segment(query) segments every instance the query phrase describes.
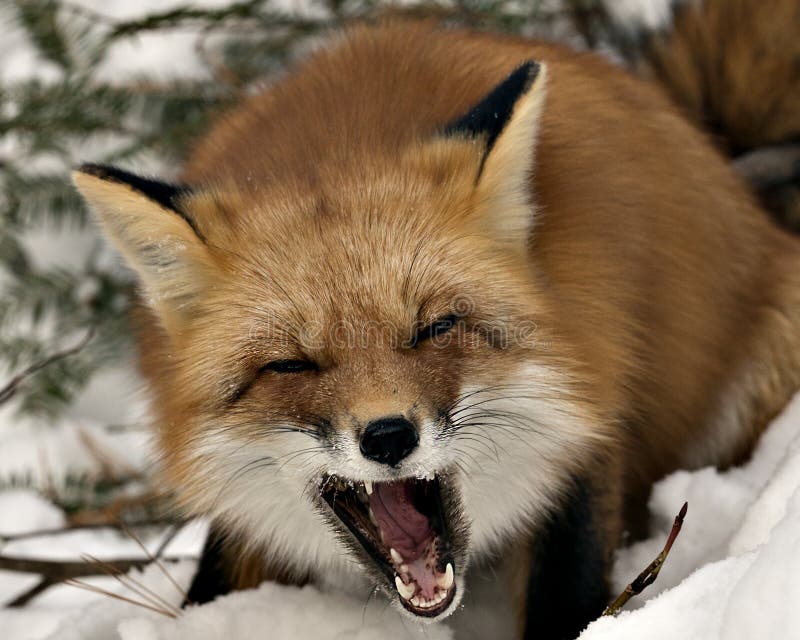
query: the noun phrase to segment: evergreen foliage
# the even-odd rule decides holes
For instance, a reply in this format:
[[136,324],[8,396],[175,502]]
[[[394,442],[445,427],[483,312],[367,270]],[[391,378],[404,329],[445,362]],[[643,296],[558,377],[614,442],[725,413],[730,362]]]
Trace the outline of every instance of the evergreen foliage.
[[[0,85],[0,396],[6,379],[23,376],[13,388],[17,411],[51,417],[57,415],[98,369],[130,348],[128,315],[136,293],[132,277],[109,257],[109,252],[87,225],[88,213],[69,182],[69,168],[82,161],[110,163],[163,175],[166,167],[179,167],[196,134],[203,131],[210,118],[280,70],[323,31],[355,19],[370,19],[395,9],[378,0],[309,0],[303,13],[288,13],[270,0],[241,0],[211,10],[187,4],[123,22],[65,0],[8,0],[3,18],[13,20],[23,29],[46,71]],[[402,9],[405,14],[437,16],[449,22],[525,34],[551,36],[590,48],[609,41],[600,0],[524,0],[457,0],[442,3],[430,0]],[[99,72],[112,45],[151,32],[190,29],[196,36],[196,52],[207,69],[206,79],[165,82],[145,77],[110,80]],[[52,266],[37,253],[31,235],[81,229],[93,241],[77,267]],[[91,338],[83,349],[70,349],[91,333]]]

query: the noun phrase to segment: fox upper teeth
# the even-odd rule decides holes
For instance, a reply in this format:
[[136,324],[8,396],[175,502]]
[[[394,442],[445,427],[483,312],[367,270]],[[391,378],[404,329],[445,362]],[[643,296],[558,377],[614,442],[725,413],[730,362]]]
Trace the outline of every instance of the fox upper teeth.
[[441,588],[446,590],[450,588],[454,581],[454,571],[452,563],[448,563],[446,567],[445,573],[437,577],[436,582],[437,586]]
[[394,548],[390,548],[390,555],[394,563],[399,566],[403,564],[403,562],[404,562],[402,557]]
[[414,584],[406,585],[399,576],[395,576],[395,582],[397,590],[401,597],[407,600],[412,599],[411,601],[413,602],[412,596],[414,595],[416,589]]
[[368,495],[371,495],[373,492],[373,483],[370,481],[364,481],[364,483],[365,489]]

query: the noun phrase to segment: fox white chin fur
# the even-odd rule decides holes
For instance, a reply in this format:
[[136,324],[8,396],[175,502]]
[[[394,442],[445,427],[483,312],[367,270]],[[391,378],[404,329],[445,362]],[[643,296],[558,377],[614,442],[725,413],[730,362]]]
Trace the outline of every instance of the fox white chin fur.
[[[800,241],[772,221],[725,158],[660,89],[595,56],[548,43],[441,27],[432,22],[393,21],[352,26],[263,93],[249,98],[201,139],[176,185],[101,165],[84,165],[74,173],[75,183],[141,283],[139,358],[153,398],[161,481],[184,514],[208,516],[213,524],[188,598],[195,603],[269,580],[298,585],[313,582],[367,595],[379,592],[418,621],[439,621],[491,591],[512,611],[514,635],[535,640],[569,640],[609,602],[609,567],[618,544],[646,533],[648,495],[653,482],[681,466],[730,466],[746,460],[762,430],[800,386]],[[688,60],[700,25],[724,31],[730,6],[752,26],[800,14],[795,0],[709,0],[688,5],[674,37],[652,48],[653,67],[681,95],[695,96]],[[748,88],[761,77],[746,65],[730,86],[724,115],[753,98]],[[797,129],[778,91],[766,111],[785,115],[769,119],[771,141]],[[700,41],[702,55],[730,62],[726,53]],[[789,59],[773,71],[790,76],[797,67]]]

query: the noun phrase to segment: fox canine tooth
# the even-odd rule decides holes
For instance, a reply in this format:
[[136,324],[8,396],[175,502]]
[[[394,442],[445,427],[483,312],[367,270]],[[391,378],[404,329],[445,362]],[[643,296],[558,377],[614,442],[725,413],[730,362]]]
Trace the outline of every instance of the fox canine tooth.
[[448,563],[446,567],[445,573],[437,577],[436,583],[438,587],[446,590],[450,588],[454,581],[454,572],[453,568],[452,563]]
[[393,561],[397,566],[402,565],[404,561],[402,557],[394,548],[390,548],[390,555]]
[[406,585],[399,576],[395,576],[395,582],[397,590],[400,596],[407,600],[408,600],[414,595],[415,589],[415,585]]
[[364,481],[364,483],[365,489],[368,495],[371,495],[373,492],[373,483],[370,481]]

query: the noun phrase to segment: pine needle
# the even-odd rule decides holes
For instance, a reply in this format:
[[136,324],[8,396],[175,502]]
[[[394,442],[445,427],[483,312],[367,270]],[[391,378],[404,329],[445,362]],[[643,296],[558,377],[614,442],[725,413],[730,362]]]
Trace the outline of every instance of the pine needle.
[[177,618],[177,615],[161,608],[150,605],[96,586],[75,578],[69,578],[62,583],[64,584],[95,593],[109,597],[132,604],[139,607],[153,611],[173,619]]
[[179,615],[180,611],[177,607],[169,602],[142,582],[130,576],[116,567],[89,554],[83,554],[82,559],[103,569],[106,574],[119,582],[123,587],[132,591],[149,602],[154,606],[163,608],[172,611],[175,615]]
[[152,554],[143,543],[139,537],[126,525],[120,521],[120,526],[137,544],[143,551],[149,560],[153,562],[165,576],[174,587],[184,600],[188,600],[188,593],[184,590],[167,570],[157,555]]

